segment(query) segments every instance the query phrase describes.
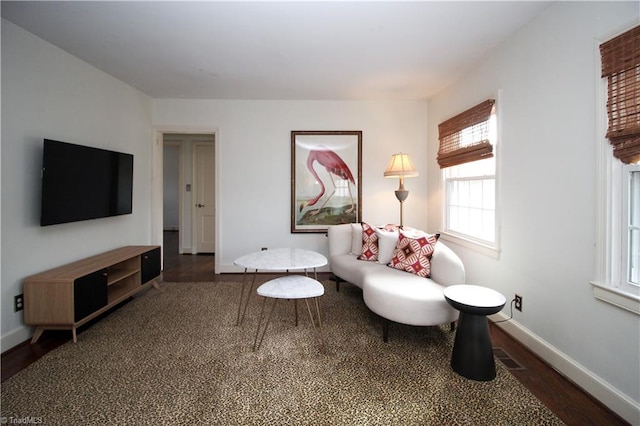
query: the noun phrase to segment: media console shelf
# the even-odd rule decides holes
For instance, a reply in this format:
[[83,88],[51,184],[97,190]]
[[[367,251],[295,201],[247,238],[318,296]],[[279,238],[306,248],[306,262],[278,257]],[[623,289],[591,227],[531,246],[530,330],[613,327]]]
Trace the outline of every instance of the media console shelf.
[[31,342],[36,343],[44,330],[71,330],[74,343],[78,341],[75,329],[139,292],[151,286],[159,288],[156,280],[161,274],[160,246],[126,246],[74,262],[24,278],[24,324],[36,326]]

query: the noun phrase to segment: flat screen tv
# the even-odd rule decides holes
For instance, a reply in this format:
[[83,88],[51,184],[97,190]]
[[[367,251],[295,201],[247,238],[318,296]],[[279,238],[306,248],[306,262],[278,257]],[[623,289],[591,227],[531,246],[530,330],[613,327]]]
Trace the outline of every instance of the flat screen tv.
[[133,162],[133,155],[59,141],[44,139],[43,152],[41,211],[41,226],[58,224],[128,214],[132,214]]

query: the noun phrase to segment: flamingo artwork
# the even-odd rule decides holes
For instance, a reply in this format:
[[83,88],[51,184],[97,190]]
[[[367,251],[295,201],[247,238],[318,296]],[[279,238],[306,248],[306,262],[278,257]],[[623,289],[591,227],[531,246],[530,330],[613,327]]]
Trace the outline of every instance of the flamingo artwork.
[[[318,208],[309,214],[316,216],[334,195],[336,191],[336,183],[335,178],[346,180],[355,186],[355,180],[349,168],[342,158],[333,151],[325,147],[317,147],[310,150],[307,160],[306,165],[308,169],[315,179],[320,185],[320,192],[312,199],[301,203],[300,207],[300,211],[309,206],[315,206],[325,194],[326,188],[324,183],[314,168],[314,163],[316,162],[325,168],[331,179],[333,186],[333,190]],[[351,200],[351,205],[345,213],[350,213],[354,211],[355,205],[350,185],[348,185],[348,189]]]

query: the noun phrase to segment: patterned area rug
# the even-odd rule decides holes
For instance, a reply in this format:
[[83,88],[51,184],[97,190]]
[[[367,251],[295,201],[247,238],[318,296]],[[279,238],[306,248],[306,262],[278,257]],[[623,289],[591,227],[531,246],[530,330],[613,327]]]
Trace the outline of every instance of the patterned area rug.
[[55,350],[2,384],[2,417],[18,419],[31,417],[52,425],[89,425],[120,424],[151,425],[201,424],[218,425],[282,424],[309,425],[554,425],[563,423],[531,394],[497,361],[497,378],[490,382],[474,382],[452,372],[449,364],[454,335],[447,327],[415,327],[392,325],[388,344],[382,341],[380,321],[364,305],[360,288],[342,284],[339,294],[328,280],[325,295],[319,300],[324,326],[325,347],[321,352],[304,303],[299,303],[300,323],[295,327],[293,301],[279,301],[260,350],[252,351],[262,298],[253,293],[243,325],[235,326],[240,283],[162,283],[159,290],[149,290],[81,333],[76,344],[68,343]]

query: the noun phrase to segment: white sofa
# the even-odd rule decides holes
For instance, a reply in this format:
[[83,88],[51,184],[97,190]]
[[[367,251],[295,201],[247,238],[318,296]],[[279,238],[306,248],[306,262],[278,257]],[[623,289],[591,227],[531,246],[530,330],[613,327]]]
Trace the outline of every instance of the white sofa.
[[441,241],[437,242],[431,258],[431,277],[426,278],[387,266],[398,238],[398,234],[384,233],[378,241],[380,261],[367,261],[357,259],[361,253],[362,235],[362,228],[360,224],[345,224],[328,227],[329,263],[338,292],[340,281],[352,283],[362,289],[364,302],[371,311],[383,318],[383,340],[387,342],[389,321],[416,326],[430,326],[450,323],[453,330],[453,323],[458,317],[458,311],[452,308],[444,298],[443,290],[446,286],[465,283],[465,271],[463,263],[457,255]]

